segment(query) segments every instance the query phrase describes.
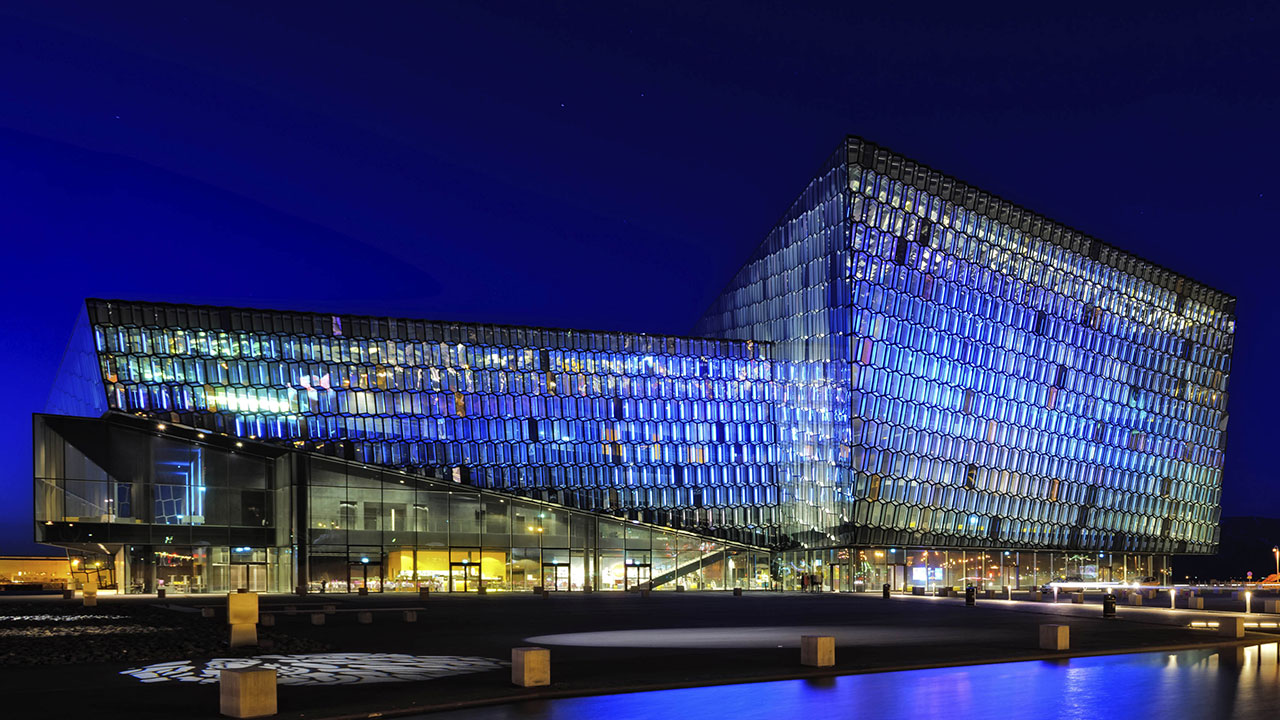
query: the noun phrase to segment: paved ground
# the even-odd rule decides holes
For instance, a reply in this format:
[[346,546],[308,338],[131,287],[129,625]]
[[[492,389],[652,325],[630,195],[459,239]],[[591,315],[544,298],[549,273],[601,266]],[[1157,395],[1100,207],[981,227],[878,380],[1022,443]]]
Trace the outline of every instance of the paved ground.
[[[420,681],[282,686],[279,694],[280,716],[298,718],[356,716],[426,707],[447,708],[494,700],[838,674],[900,668],[1032,659],[1047,655],[1037,648],[1037,625],[1054,622],[1070,624],[1072,653],[1095,654],[1219,643],[1211,631],[1189,629],[1190,621],[1219,619],[1222,613],[1165,609],[1120,605],[1118,620],[1103,620],[1097,601],[1084,605],[980,600],[975,608],[956,598],[882,597],[867,594],[701,593],[654,593],[650,598],[612,593],[531,595],[435,596],[422,603],[414,596],[312,596],[303,601],[285,596],[263,596],[264,612],[296,602],[333,602],[339,609],[320,627],[312,626],[308,615],[275,614],[277,632],[343,653],[391,653],[472,658],[435,664],[425,672],[444,672],[462,665],[489,667],[481,659],[510,660],[510,648],[535,643],[552,649],[552,687],[535,692],[511,686],[506,668]],[[118,663],[0,667],[7,710],[42,708],[91,712],[96,717],[164,718],[217,716],[217,685],[174,681],[144,683],[120,671],[140,667],[123,659]],[[798,665],[799,634],[820,632],[838,637],[835,671],[806,669]],[[218,597],[162,601],[174,611],[194,615],[200,605],[218,604]],[[103,612],[132,603],[158,603],[154,598],[102,598],[98,605]],[[401,608],[419,608],[418,623],[404,623]],[[1208,603],[1229,611],[1242,604],[1220,597]],[[358,624],[356,610],[373,609],[373,624]],[[192,657],[189,664],[200,670],[209,657]],[[416,670],[392,667],[390,675],[412,675]],[[1280,621],[1280,617],[1254,614],[1249,620]],[[70,602],[50,599],[41,601],[52,609]],[[0,599],[0,614],[18,599]],[[1275,635],[1254,635],[1254,639],[1275,640]],[[221,616],[205,622],[226,623]]]

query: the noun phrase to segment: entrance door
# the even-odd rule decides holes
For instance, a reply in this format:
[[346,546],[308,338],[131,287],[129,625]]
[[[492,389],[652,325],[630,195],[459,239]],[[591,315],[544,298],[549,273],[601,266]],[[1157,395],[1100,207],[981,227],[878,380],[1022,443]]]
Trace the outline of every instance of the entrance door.
[[570,589],[570,578],[569,565],[561,563],[544,563],[542,566],[542,587],[547,590],[566,591]]
[[892,587],[896,590],[906,591],[906,577],[907,579],[906,566],[903,564],[896,564],[890,566],[892,570]]
[[258,563],[234,563],[229,566],[230,576],[230,590],[245,588],[252,592],[264,592],[267,588],[267,565]]
[[629,564],[625,566],[624,585],[624,590],[628,590],[634,587],[639,587],[643,588],[647,587],[651,579],[651,564]]
[[479,563],[461,562],[450,562],[450,592],[475,592],[479,590],[480,584],[480,567]]
[[375,558],[363,557],[359,560],[348,562],[348,575],[347,592],[356,592],[363,588],[367,588],[369,592],[381,592],[381,563]]

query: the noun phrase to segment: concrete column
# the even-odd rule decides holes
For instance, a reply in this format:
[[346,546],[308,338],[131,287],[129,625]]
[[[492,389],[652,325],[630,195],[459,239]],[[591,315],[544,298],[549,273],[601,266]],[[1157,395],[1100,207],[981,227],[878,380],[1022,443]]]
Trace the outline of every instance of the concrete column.
[[1225,637],[1240,638],[1244,637],[1244,618],[1240,617],[1224,617],[1219,620],[1218,634]]
[[1069,649],[1069,626],[1060,624],[1041,624],[1039,628],[1039,647],[1043,650],[1064,651]]
[[816,667],[830,667],[835,665],[835,648],[833,636],[803,635],[801,639],[801,665]]
[[275,715],[277,711],[277,678],[275,669],[256,667],[221,670],[219,678],[220,710],[222,715],[237,718],[254,718]]
[[550,663],[549,650],[538,647],[520,647],[512,649],[512,683],[521,687],[534,687],[550,685]]

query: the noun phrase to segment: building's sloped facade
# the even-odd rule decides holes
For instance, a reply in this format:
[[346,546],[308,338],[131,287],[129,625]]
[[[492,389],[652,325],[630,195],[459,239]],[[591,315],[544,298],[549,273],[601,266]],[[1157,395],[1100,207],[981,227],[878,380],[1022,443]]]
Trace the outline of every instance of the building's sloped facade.
[[781,371],[794,380],[779,406],[782,435],[793,440],[781,486],[784,533],[805,546],[1027,548],[1168,553],[1210,553],[1216,546],[1235,300],[860,139],[849,138],[696,325],[697,335],[770,342]]
[[[765,545],[775,525],[777,430],[774,419],[776,385],[766,343],[235,309],[92,300],[87,302],[87,323],[107,408],[245,438],[279,442],[382,467],[405,468],[483,488],[496,489],[591,510],[604,510],[673,527],[691,528]],[[58,387],[82,388],[84,372],[68,374]],[[69,354],[63,368],[80,370],[82,351]],[[59,390],[54,398],[93,394]]]

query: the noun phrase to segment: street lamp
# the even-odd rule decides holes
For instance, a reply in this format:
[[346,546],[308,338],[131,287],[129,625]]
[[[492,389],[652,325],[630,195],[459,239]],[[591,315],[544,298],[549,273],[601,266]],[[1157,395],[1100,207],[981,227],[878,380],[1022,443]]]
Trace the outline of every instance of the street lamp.
[[1276,573],[1278,577],[1276,581],[1280,582],[1280,546],[1273,546],[1273,555],[1275,556],[1276,564]]

